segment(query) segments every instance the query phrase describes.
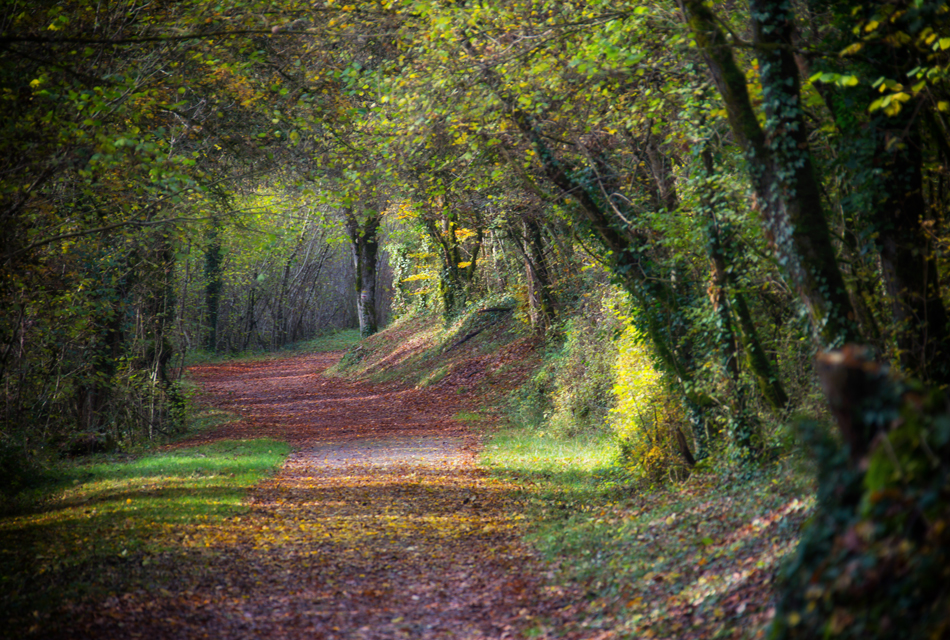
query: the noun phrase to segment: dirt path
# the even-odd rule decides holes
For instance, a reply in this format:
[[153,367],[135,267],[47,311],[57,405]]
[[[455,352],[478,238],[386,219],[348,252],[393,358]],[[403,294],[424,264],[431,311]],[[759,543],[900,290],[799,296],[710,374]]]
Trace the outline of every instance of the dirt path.
[[[429,391],[353,383],[321,375],[339,355],[321,354],[273,360],[194,367],[190,372],[216,406],[240,413],[245,419],[203,436],[201,440],[269,436],[290,442],[295,450],[277,475],[250,492],[250,512],[224,526],[197,526],[181,539],[194,558],[167,590],[126,594],[109,603],[109,613],[84,622],[81,636],[110,637],[121,631],[126,637],[165,638],[478,638],[547,637],[550,631],[540,622],[565,605],[562,594],[542,587],[536,575],[544,569],[518,541],[517,530],[510,516],[514,488],[488,478],[474,466],[475,439],[467,426],[451,419],[461,407]],[[173,572],[177,569],[157,562],[153,572]]]

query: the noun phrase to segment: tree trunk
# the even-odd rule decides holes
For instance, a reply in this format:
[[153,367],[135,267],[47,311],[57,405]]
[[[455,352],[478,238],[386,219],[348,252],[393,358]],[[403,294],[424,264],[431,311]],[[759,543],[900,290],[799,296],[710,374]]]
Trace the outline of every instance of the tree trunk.
[[[940,384],[950,383],[950,341],[947,312],[940,295],[940,286],[934,252],[922,228],[922,219],[926,209],[923,191],[921,141],[915,121],[897,117],[879,127],[879,147],[875,156],[883,161],[881,175],[883,179],[884,201],[874,208],[875,226],[879,231],[881,266],[895,324],[895,335],[902,368],[909,374]],[[912,110],[909,105],[904,112],[909,114]]]
[[761,128],[747,90],[746,77],[735,62],[731,48],[712,12],[702,0],[683,0],[690,26],[724,102],[734,136],[746,156],[767,235],[786,278],[808,310],[814,337],[821,346],[832,347],[860,339],[849,297],[838,263],[813,170],[803,112],[800,105],[798,72],[793,53],[793,23],[790,6],[782,0],[750,0],[754,39],[759,56],[768,133]]
[[[708,213],[706,225],[707,249],[714,271],[713,305],[719,319],[721,338],[720,342],[726,350],[724,354],[724,368],[732,379],[739,383],[738,359],[725,354],[737,353],[735,337],[730,312],[735,315],[739,325],[743,348],[747,355],[747,362],[755,377],[761,394],[775,410],[782,411],[787,406],[788,397],[772,365],[759,340],[757,330],[744,296],[739,286],[734,268],[729,268],[729,263],[735,255],[728,236],[718,222],[711,196],[707,191],[713,187],[707,183],[703,185],[702,204]],[[703,149],[702,158],[707,180],[712,178],[714,171],[712,155],[708,149]],[[744,406],[744,398],[738,401]]]
[[463,309],[468,300],[476,271],[478,259],[483,242],[484,230],[480,224],[476,226],[475,242],[468,265],[463,268],[463,248],[456,235],[458,225],[454,214],[446,214],[443,200],[440,195],[436,200],[435,207],[424,216],[422,222],[430,238],[439,247],[442,264],[442,271],[439,284],[444,310],[444,316],[447,321],[455,317],[457,313]]
[[217,348],[218,337],[217,332],[219,306],[222,287],[222,257],[220,235],[220,223],[216,215],[211,218],[211,225],[208,231],[208,245],[205,256],[204,274],[206,278],[205,295],[207,331],[205,345],[208,350],[214,352]]
[[523,221],[525,237],[525,252],[527,272],[529,304],[532,310],[531,316],[533,326],[542,333],[546,331],[554,324],[555,316],[554,297],[547,262],[545,257],[540,224],[534,218],[526,217]]
[[378,212],[369,212],[361,222],[351,207],[344,211],[346,230],[350,239],[356,276],[355,288],[357,311],[361,336],[366,337],[378,331],[376,300],[378,246],[377,232],[382,219]]

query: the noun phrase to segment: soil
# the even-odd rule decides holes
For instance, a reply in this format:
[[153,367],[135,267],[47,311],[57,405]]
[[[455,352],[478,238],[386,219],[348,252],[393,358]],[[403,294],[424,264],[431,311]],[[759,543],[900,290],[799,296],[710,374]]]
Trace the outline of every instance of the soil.
[[182,445],[221,439],[271,437],[291,443],[293,452],[276,475],[249,491],[249,512],[223,527],[195,528],[188,540],[193,556],[187,567],[153,558],[149,570],[164,576],[161,589],[145,589],[115,597],[71,627],[68,637],[223,638],[489,638],[554,637],[556,622],[577,596],[544,584],[549,568],[519,541],[518,488],[489,477],[475,465],[479,439],[472,422],[453,419],[464,408],[462,396],[435,389],[413,389],[397,383],[376,385],[323,375],[340,356],[339,352],[192,367],[190,377],[201,385],[210,405],[242,415],[242,420],[219,427]]

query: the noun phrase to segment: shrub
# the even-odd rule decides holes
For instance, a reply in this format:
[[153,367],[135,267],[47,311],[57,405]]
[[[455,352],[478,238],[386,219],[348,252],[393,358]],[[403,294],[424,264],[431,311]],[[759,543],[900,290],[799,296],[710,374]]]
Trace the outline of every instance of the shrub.
[[616,380],[613,390],[615,405],[610,414],[611,425],[620,442],[621,462],[635,477],[657,479],[666,473],[677,461],[671,436],[671,428],[682,419],[679,404],[674,402],[663,379],[663,374],[655,369],[646,344],[638,330],[628,322],[617,342],[618,353],[614,365],[614,376]]

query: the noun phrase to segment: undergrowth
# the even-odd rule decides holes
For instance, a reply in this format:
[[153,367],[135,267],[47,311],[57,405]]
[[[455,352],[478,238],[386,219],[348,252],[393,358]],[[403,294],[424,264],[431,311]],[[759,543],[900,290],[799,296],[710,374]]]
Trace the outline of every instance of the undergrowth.
[[424,388],[440,384],[460,366],[476,358],[488,356],[520,339],[531,335],[530,330],[513,318],[516,304],[512,298],[502,296],[480,300],[469,305],[448,324],[437,314],[416,314],[404,316],[382,331],[369,337],[350,347],[338,363],[326,373],[332,375],[363,378],[378,383],[397,380],[404,384]]
[[616,379],[613,369],[617,354],[614,338],[623,328],[623,324],[606,302],[610,295],[608,289],[599,289],[588,295],[584,308],[588,311],[567,318],[549,335],[545,347],[542,364],[525,384],[511,395],[507,416],[513,422],[564,438],[597,438],[610,432],[609,413],[614,404],[613,390]]
[[564,438],[521,427],[495,433],[483,451],[483,464],[493,472],[523,486],[522,502],[528,515],[528,541],[557,568],[557,581],[579,587],[586,597],[576,616],[580,632],[593,635],[596,629],[610,629],[620,637],[677,637],[699,633],[703,637],[753,637],[765,627],[773,612],[771,582],[777,567],[797,543],[800,527],[813,507],[812,490],[808,476],[785,463],[758,469],[741,477],[713,469],[697,472],[685,482],[652,484],[633,480],[628,470],[618,462],[618,443],[609,437]]
[[278,349],[254,349],[223,353],[215,353],[200,348],[186,352],[184,364],[186,367],[195,365],[216,363],[228,361],[257,361],[285,357],[288,352],[308,352],[313,353],[333,351],[342,351],[351,348],[360,342],[361,337],[358,329],[346,329],[334,331],[306,340],[288,344]]

